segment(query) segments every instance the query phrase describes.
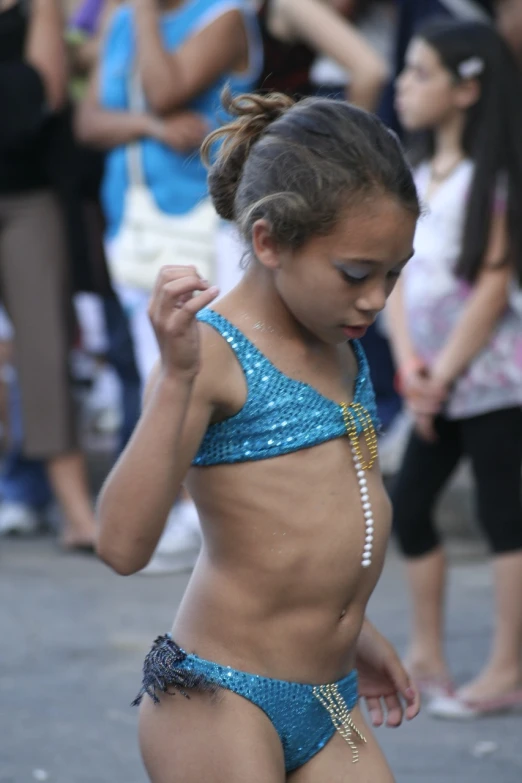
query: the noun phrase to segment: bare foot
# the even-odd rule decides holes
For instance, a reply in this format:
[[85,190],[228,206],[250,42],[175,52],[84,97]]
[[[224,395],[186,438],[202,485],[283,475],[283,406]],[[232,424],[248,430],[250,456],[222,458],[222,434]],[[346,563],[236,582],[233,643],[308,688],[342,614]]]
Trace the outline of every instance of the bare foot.
[[461,688],[457,692],[458,698],[469,703],[493,700],[517,690],[522,687],[522,672],[518,670],[509,671],[505,670],[488,672],[487,669],[474,680]]

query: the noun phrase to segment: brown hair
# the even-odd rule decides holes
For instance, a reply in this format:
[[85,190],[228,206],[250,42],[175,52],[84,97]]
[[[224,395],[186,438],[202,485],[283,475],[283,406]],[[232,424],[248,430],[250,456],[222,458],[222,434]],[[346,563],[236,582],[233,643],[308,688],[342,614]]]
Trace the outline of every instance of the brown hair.
[[[224,108],[234,119],[209,135],[202,146],[202,155],[209,168],[209,190],[217,211],[224,219],[236,222],[244,241],[250,242],[252,227],[256,220],[263,218],[270,224],[273,237],[280,246],[296,250],[314,236],[329,234],[342,211],[354,197],[376,192],[393,195],[410,211],[419,214],[419,204],[413,179],[396,136],[376,117],[343,101],[311,97],[297,103],[287,96],[277,93],[266,95],[248,94],[233,98],[226,90],[222,97]],[[211,166],[209,162],[216,142],[222,142]]]

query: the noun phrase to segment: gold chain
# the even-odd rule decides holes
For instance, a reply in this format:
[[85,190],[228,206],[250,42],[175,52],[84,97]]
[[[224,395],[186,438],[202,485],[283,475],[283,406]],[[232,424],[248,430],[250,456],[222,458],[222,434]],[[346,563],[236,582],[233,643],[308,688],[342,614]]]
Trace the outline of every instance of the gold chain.
[[[352,402],[351,404],[341,403],[342,414],[347,433],[355,453],[357,459],[361,466],[361,470],[370,470],[373,466],[377,458],[378,453],[377,436],[370,414],[360,403]],[[364,439],[370,455],[368,461],[364,458],[359,437],[357,433],[357,424],[361,426]]]
[[354,734],[361,742],[366,743],[367,741],[363,734],[358,730],[353,721],[344,699],[340,693],[337,684],[327,684],[329,685],[315,686],[313,689],[313,694],[330,715],[333,724],[335,728],[347,743],[352,751],[353,759],[353,763],[359,762],[359,749],[353,738]]

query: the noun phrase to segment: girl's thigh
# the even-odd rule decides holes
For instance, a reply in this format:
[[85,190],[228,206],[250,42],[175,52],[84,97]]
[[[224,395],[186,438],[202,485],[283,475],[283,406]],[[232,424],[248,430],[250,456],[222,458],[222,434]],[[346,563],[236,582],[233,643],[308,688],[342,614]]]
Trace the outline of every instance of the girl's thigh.
[[353,710],[352,716],[355,724],[367,740],[366,745],[357,740],[359,744],[359,759],[358,763],[353,763],[352,751],[344,739],[337,732],[326,746],[305,765],[289,775],[287,783],[394,783],[394,778],[387,762],[369,727],[363,717],[359,707]]
[[142,757],[151,783],[246,783],[285,783],[284,757],[279,737],[266,715],[257,707],[245,699],[228,691],[218,691],[217,694],[194,693],[189,700],[177,694],[161,696],[160,704],[155,704],[146,696],[140,710],[140,723],[139,734]]

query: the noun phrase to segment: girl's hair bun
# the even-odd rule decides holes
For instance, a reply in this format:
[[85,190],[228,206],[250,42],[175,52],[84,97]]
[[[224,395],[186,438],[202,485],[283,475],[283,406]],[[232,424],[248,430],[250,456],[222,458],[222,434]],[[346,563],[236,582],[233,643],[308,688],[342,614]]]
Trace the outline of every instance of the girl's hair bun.
[[209,191],[218,214],[227,221],[235,220],[235,202],[237,190],[246,160],[253,145],[266,131],[268,127],[278,119],[295,104],[294,100],[286,95],[275,93],[265,95],[247,94],[234,97],[226,87],[222,94],[222,105],[228,115],[235,118],[209,135],[203,143],[201,152],[204,162],[209,165],[212,147],[217,141],[222,143],[215,160],[209,167]]

